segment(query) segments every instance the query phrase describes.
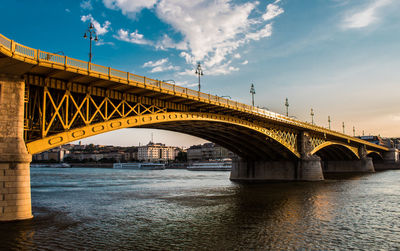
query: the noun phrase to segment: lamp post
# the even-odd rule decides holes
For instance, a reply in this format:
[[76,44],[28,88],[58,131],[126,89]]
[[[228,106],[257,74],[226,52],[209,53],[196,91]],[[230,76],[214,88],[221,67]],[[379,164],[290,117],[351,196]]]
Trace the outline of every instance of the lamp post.
[[312,108],[311,109],[311,113],[310,113],[312,120],[312,125],[314,125],[314,112]]
[[329,115],[328,118],[328,128],[331,129],[331,119]]
[[355,126],[353,126],[353,137],[355,137]]
[[342,122],[343,134],[345,134],[345,124],[346,123]]
[[252,105],[254,108],[254,95],[256,94],[253,82],[251,85],[250,92],[252,96]]
[[286,116],[288,117],[289,116],[288,112],[289,104],[288,99],[287,97],[285,101],[286,111]]
[[92,58],[92,42],[93,38],[96,42],[98,41],[98,37],[94,28],[94,25],[91,23],[90,23],[88,28],[84,34],[84,36],[83,36],[85,39],[88,38],[88,35],[86,34],[89,34],[89,41],[90,46],[89,55],[89,62],[91,62]]
[[199,93],[201,89],[200,81],[200,78],[203,74],[203,70],[202,70],[200,62],[199,61],[196,69],[195,74],[198,75],[198,89]]

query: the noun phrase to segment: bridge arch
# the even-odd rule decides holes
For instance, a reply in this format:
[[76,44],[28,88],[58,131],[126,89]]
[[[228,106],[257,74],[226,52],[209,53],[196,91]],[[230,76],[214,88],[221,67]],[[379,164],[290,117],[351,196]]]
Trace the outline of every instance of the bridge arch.
[[374,151],[367,151],[367,156],[372,158],[374,162],[378,161],[382,161],[384,160],[382,154],[380,152]]
[[360,159],[359,153],[357,148],[338,142],[328,141],[321,144],[314,148],[311,152],[311,154],[315,154],[319,156],[323,160],[353,160]]
[[34,154],[74,141],[107,132],[125,128],[147,128],[162,129],[184,133],[206,139],[216,143],[228,149],[242,157],[253,159],[269,159],[273,160],[284,159],[295,159],[301,157],[297,150],[297,135],[289,132],[285,133],[279,132],[278,134],[275,129],[270,129],[260,125],[241,119],[226,115],[195,112],[163,112],[165,113],[147,114],[115,119],[69,130],[27,143],[29,153]]

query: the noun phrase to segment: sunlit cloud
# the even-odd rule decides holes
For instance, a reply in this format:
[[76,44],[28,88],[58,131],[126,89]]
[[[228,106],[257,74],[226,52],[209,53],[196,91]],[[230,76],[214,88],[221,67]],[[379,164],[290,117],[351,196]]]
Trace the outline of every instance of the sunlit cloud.
[[381,18],[379,14],[380,14],[379,11],[381,8],[390,4],[394,1],[391,0],[378,0],[374,1],[361,11],[357,11],[353,12],[346,16],[343,22],[343,28],[348,29],[363,28],[368,26],[376,22]]

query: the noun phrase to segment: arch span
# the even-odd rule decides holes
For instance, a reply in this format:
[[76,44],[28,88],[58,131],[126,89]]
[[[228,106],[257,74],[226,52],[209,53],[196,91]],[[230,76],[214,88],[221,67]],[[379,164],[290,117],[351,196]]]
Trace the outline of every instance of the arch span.
[[384,160],[382,154],[380,152],[372,151],[367,151],[367,156],[372,158],[374,162],[377,161],[382,161]]
[[141,115],[111,120],[82,127],[70,130],[27,143],[28,152],[32,154],[37,153],[74,141],[114,130],[125,128],[132,128],[136,127],[162,129],[180,132],[206,139],[216,143],[238,154],[239,156],[252,159],[295,159],[301,157],[297,150],[297,135],[286,133],[277,133],[276,129],[272,129],[227,115],[193,112],[166,112],[164,113]]
[[311,151],[311,154],[315,154],[319,156],[322,160],[353,160],[360,159],[359,153],[357,148],[343,144],[339,142],[328,141],[328,142],[323,143],[318,146]]

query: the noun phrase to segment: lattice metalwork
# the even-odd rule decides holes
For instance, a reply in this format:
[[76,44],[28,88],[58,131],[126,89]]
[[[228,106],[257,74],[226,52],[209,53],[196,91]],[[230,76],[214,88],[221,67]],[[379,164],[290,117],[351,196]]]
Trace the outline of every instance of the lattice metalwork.
[[311,135],[311,144],[313,149],[317,148],[320,145],[326,142],[326,139],[323,138],[319,136],[315,135]]
[[25,140],[28,142],[49,136],[50,135],[76,128],[106,121],[138,115],[163,113],[167,112],[167,108],[154,105],[147,105],[137,102],[130,102],[125,99],[117,100],[106,97],[93,96],[88,93],[85,94],[73,93],[68,90],[58,90],[46,87],[33,86],[29,86],[26,96],[30,97],[27,103],[25,115]]
[[297,138],[298,134],[294,131],[290,130],[283,130],[279,128],[273,128],[273,127],[268,130],[268,136],[272,138],[280,143],[289,149],[293,152],[297,152]]

